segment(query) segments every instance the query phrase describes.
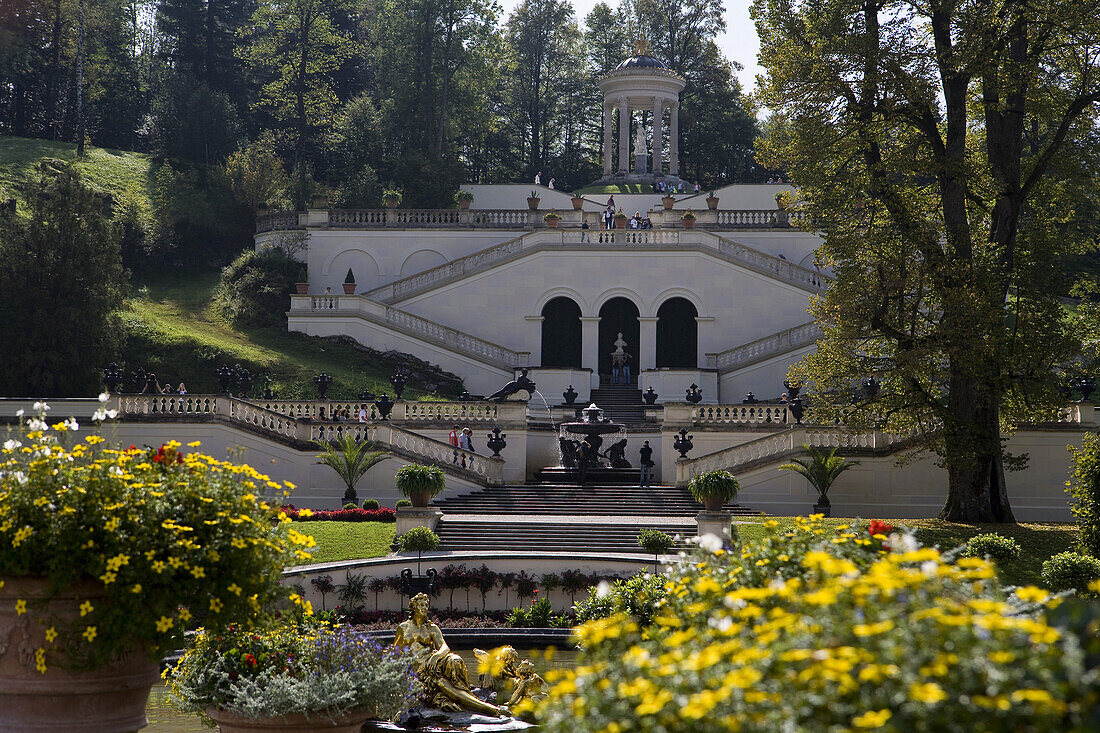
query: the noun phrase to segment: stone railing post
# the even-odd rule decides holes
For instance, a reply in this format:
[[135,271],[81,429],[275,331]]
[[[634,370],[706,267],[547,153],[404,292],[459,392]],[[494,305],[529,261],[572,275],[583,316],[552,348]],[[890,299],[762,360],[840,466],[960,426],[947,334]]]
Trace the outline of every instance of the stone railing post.
[[399,507],[396,511],[396,536],[400,536],[417,527],[426,527],[430,530],[434,530],[443,514],[439,508],[428,506],[430,507]]
[[696,515],[697,529],[698,536],[711,535],[719,537],[725,544],[731,540],[731,526],[732,516],[730,512],[725,510],[713,511],[703,510]]
[[675,483],[677,487],[686,487],[690,482],[692,477],[691,472],[691,467],[692,459],[688,458],[676,458],[675,469],[676,476]]
[[503,475],[503,468],[505,463],[505,459],[501,457],[488,457],[487,468],[485,476],[486,484],[499,486],[504,484]]
[[692,424],[692,411],[693,407],[690,403],[663,402],[664,412],[662,426],[684,426]]
[[458,212],[458,223],[463,226],[469,226],[472,222],[472,217],[471,213],[469,209],[460,209]]
[[329,213],[327,209],[309,209],[305,214],[305,221],[303,225],[313,227],[327,227],[329,223]]

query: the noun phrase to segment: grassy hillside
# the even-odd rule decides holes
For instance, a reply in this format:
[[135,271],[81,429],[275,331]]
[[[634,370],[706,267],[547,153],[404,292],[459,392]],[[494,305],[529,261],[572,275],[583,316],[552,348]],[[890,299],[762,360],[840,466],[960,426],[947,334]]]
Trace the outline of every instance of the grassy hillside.
[[102,191],[118,196],[129,190],[148,204],[149,200],[148,192],[151,161],[148,155],[141,153],[86,147],[84,158],[77,158],[75,143],[23,138],[10,136],[0,136],[0,189],[9,189],[8,197],[25,180],[33,175],[36,162],[43,158],[56,158],[72,163],[80,171],[85,182]]
[[[254,375],[267,374],[280,397],[299,398],[316,396],[312,378],[323,370],[336,380],[329,390],[329,397],[352,398],[364,389],[393,392],[388,381],[394,366],[375,361],[344,339],[311,337],[279,328],[238,329],[226,321],[215,309],[212,298],[220,275],[215,271],[157,276],[138,284],[120,314],[125,334],[123,354],[128,370],[138,366],[156,373],[160,382],[185,382],[190,392],[212,392],[218,388],[215,369],[223,364],[243,363]],[[422,385],[410,385],[405,396],[417,397],[427,395]]]

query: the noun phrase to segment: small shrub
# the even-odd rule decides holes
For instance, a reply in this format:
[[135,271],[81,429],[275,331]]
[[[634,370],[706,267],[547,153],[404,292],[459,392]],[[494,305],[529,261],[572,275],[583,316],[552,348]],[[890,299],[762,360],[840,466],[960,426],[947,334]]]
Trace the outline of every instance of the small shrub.
[[1041,577],[1044,583],[1054,591],[1075,590],[1081,594],[1088,593],[1088,587],[1090,583],[1100,578],[1100,560],[1089,556],[1071,552],[1064,552],[1056,555],[1043,563]]
[[646,574],[640,574],[624,580],[619,580],[607,586],[601,585],[591,590],[589,597],[577,604],[576,618],[581,623],[602,618],[607,618],[620,613],[628,614],[636,619],[643,625],[651,623],[656,610],[665,599],[665,582],[662,577]]
[[1074,499],[1072,510],[1078,521],[1079,532],[1076,546],[1079,553],[1100,559],[1100,436],[1094,433],[1089,433],[1084,436],[1080,450],[1070,445],[1073,462],[1073,474],[1067,490]]
[[222,271],[221,280],[214,295],[217,308],[236,325],[253,326],[282,326],[286,324],[286,304],[291,293],[295,291],[295,283],[305,279],[305,265],[293,259],[281,248],[272,247],[258,251],[250,249],[244,252]]
[[647,552],[651,554],[658,555],[667,552],[673,545],[675,541],[672,536],[659,530],[651,529],[646,528],[640,531],[637,538],[639,546]]
[[423,551],[432,551],[438,548],[440,543],[439,537],[431,530],[426,527],[420,526],[408,531],[397,538],[398,547],[402,550],[408,552],[416,552],[418,557],[417,574],[420,575],[420,559]]
[[362,508],[365,510],[378,510],[380,506],[379,502],[375,499],[365,499],[362,504]]
[[345,583],[337,588],[337,594],[342,608],[346,611],[355,611],[363,608],[367,595],[367,586],[368,582],[365,575],[359,575],[348,572]]
[[412,506],[412,502],[407,499],[400,499],[395,503],[395,508],[410,507]]
[[343,505],[342,509],[346,511],[349,510],[353,510],[359,508],[356,504],[352,502],[348,502]]
[[1016,540],[993,533],[988,533],[969,538],[962,556],[983,558],[988,557],[998,561],[1004,561],[1018,558],[1022,551],[1020,546]]

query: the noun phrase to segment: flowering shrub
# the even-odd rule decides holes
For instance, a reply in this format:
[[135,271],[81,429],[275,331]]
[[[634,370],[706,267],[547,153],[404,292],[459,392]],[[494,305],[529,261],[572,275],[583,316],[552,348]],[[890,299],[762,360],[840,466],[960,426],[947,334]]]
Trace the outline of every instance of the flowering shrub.
[[371,510],[360,508],[315,511],[299,509],[291,505],[284,505],[281,510],[293,521],[328,521],[351,522],[373,522],[394,523],[396,519],[395,511],[388,508],[383,508]]
[[304,619],[298,624],[289,623],[257,631],[234,628],[222,631],[201,630],[175,668],[164,673],[170,684],[170,701],[179,709],[204,715],[208,708],[219,708],[253,718],[305,714],[311,716],[337,716],[352,710],[362,711],[371,718],[392,719],[414,699],[414,681],[408,670],[412,660],[400,652],[383,650],[380,644],[364,633],[345,626],[330,627]]
[[576,605],[577,621],[581,623],[620,614],[627,614],[643,624],[650,624],[657,607],[665,598],[665,581],[663,577],[645,574],[640,574],[633,577],[609,584],[605,582],[592,589],[589,597]]
[[832,532],[815,520],[804,521],[793,531],[780,533],[771,522],[763,541],[728,551],[703,543],[695,560],[669,572],[665,601],[658,606],[653,624],[645,626],[626,613],[593,621],[576,629],[583,652],[576,669],[553,676],[550,697],[535,709],[543,731],[574,731],[582,718],[585,730],[624,731],[933,730],[1085,730],[1083,718],[1097,701],[1094,673],[1085,671],[1080,649],[1046,621],[1045,607],[1058,602],[1034,586],[1007,594],[996,581],[994,568],[984,560],[965,557],[952,566],[934,549],[920,548],[911,534],[894,533],[885,537],[891,550],[876,548],[876,540],[859,531]]
[[993,533],[988,533],[975,536],[968,540],[963,554],[969,557],[988,557],[998,561],[1010,560],[1018,558],[1022,551],[1020,546],[1016,540]]
[[1100,578],[1100,560],[1089,556],[1071,552],[1063,552],[1055,555],[1043,563],[1041,575],[1042,581],[1055,591],[1076,590],[1079,594],[1088,595],[1090,584]]
[[278,583],[283,567],[310,556],[304,549],[313,539],[284,526],[288,520],[262,495],[277,492],[281,500],[292,486],[278,484],[248,466],[224,462],[199,453],[181,454],[179,443],[171,442],[157,450],[112,450],[98,434],[76,441],[76,421],[46,425],[41,415],[21,424],[18,436],[9,438],[0,450],[0,578],[45,578],[53,592],[74,591],[81,596],[64,616],[33,598],[17,598],[15,612],[44,627],[48,646],[35,651],[40,672],[55,661],[77,668],[94,668],[128,651],[142,649],[154,658],[179,645],[184,631],[201,620],[209,625],[248,620],[284,594]]

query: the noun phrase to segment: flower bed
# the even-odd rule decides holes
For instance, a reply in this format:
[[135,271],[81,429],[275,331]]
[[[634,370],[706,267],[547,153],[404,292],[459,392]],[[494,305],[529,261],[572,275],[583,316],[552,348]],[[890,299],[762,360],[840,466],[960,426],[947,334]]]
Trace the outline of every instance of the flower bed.
[[368,510],[360,508],[348,509],[315,511],[306,509],[299,509],[291,505],[284,505],[281,510],[293,521],[373,522],[395,523],[396,519],[395,510],[387,508],[381,508],[373,510]]

